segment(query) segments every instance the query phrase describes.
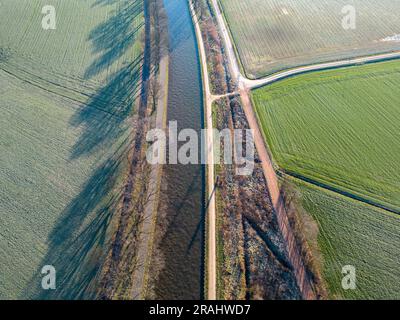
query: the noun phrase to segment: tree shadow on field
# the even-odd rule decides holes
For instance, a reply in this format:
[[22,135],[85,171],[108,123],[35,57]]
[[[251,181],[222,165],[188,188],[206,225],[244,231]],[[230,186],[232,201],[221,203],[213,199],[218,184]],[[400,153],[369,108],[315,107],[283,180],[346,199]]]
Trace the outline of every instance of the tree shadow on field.
[[[140,56],[124,65],[106,80],[104,85],[90,98],[86,105],[76,111],[70,120],[70,126],[81,129],[80,136],[71,150],[70,161],[91,155],[98,151],[95,157],[97,160],[102,159],[99,166],[93,170],[76,197],[65,207],[47,240],[48,250],[38,268],[21,294],[21,298],[46,299],[92,299],[96,297],[99,272],[109,248],[109,238],[113,228],[112,219],[121,200],[123,189],[121,178],[126,167],[129,150],[132,146],[132,112],[136,99],[140,93],[141,83],[141,69],[144,58]],[[118,9],[107,20],[92,31],[88,39],[92,44],[94,52],[99,55],[99,59],[86,70],[86,77],[91,78],[118,61],[124,53],[131,49],[142,26],[134,24],[137,16],[142,13],[143,0],[129,1],[115,1],[97,0],[92,7],[99,5],[105,6],[118,2]],[[44,265],[53,265],[56,270],[56,290],[42,290],[41,285],[42,275],[41,270]],[[104,156],[110,148],[115,151],[104,160]]]
[[85,78],[89,79],[103,71],[120,58],[133,46],[137,38],[138,33],[144,25],[142,19],[139,25],[134,25],[136,18],[143,13],[143,2],[139,0],[130,1],[126,0],[118,5],[119,9],[115,13],[108,21],[102,23],[90,32],[89,39],[92,43],[93,50],[92,53],[100,56],[89,67],[85,73]]

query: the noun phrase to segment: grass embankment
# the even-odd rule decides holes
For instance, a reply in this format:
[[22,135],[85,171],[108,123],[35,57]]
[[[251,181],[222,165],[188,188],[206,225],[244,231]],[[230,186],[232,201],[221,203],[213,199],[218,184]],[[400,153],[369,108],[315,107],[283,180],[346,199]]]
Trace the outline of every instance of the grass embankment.
[[[98,272],[108,243],[109,231],[108,226],[119,202],[133,126],[134,105],[140,85],[140,73],[142,62],[142,47],[139,40],[143,27],[143,1],[84,1],[40,0],[18,1],[7,0],[1,2],[0,19],[0,92],[0,136],[0,182],[0,253],[2,257],[0,289],[0,298],[89,298],[94,296]],[[57,272],[57,289],[45,292],[40,289],[41,267],[49,264],[54,265]],[[56,30],[42,30],[42,7],[46,5],[53,5],[56,10]]]
[[398,86],[400,79],[400,61],[393,61],[375,64],[307,74],[273,84],[269,87],[256,90],[253,95],[257,111],[263,130],[268,141],[277,164],[285,171],[328,186],[366,201],[398,211],[400,210],[400,144],[400,115],[399,111],[400,97]]
[[227,21],[243,66],[249,77],[259,77],[297,66],[383,52],[400,49],[399,43],[394,41],[379,41],[400,33],[400,28],[398,22],[399,3],[391,0],[382,0],[378,2],[373,0],[355,0],[351,3],[356,9],[356,29],[348,30],[342,27],[342,20],[346,15],[342,13],[342,9],[349,4],[346,0],[331,1],[327,0],[320,0],[316,3],[311,0],[288,1],[280,0],[263,1],[257,0],[220,0]]

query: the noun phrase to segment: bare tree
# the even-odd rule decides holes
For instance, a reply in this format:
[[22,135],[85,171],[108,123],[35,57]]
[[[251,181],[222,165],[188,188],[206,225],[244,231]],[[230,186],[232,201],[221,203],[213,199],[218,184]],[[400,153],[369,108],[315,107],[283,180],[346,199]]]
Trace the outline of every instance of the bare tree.
[[157,104],[157,100],[159,99],[160,95],[160,91],[161,87],[159,82],[157,78],[153,76],[149,81],[148,92],[151,105],[151,107],[150,114],[151,114],[155,111]]

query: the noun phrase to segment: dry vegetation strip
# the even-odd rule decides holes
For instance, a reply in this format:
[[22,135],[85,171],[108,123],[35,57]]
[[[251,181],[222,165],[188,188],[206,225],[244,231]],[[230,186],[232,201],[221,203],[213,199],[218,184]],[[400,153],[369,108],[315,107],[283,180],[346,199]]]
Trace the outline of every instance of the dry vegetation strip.
[[[400,103],[397,85],[400,79],[400,62],[396,60],[368,65],[313,73],[285,80],[254,92],[254,99],[261,124],[276,161],[283,171],[318,185],[333,186],[339,192],[378,206],[386,207],[393,211],[398,211],[399,181],[399,126],[398,107]],[[310,245],[320,258],[319,263],[331,298],[395,298],[400,277],[394,265],[400,256],[396,246],[400,221],[398,216],[308,184],[297,181],[305,209],[309,212],[318,224],[319,233],[318,240],[319,248],[315,248],[315,232],[309,240]],[[352,265],[357,268],[357,290],[344,291],[341,286],[341,268],[346,265]]]
[[[252,176],[246,177],[237,176],[235,166],[222,164],[216,167],[216,180],[218,184],[216,188],[217,206],[217,223],[218,235],[217,239],[218,281],[218,297],[227,299],[248,298],[256,299],[267,298],[281,298],[300,297],[293,268],[287,256],[287,245],[282,237],[281,231],[268,194],[265,190],[265,181],[262,169],[258,159],[257,168]],[[215,103],[214,109],[214,124],[218,129],[232,128],[240,129],[248,128],[246,117],[238,99],[231,100],[224,98]],[[215,26],[215,21],[209,10],[208,1],[198,3],[202,19],[203,37],[206,42],[206,48],[211,70],[219,70],[215,64],[222,64],[226,58],[224,54],[218,59],[214,59],[216,53],[223,52],[222,44]],[[235,84],[231,82],[229,76],[216,78],[211,74],[211,81],[219,80],[218,85],[226,92],[232,91]],[[311,261],[307,255],[307,250],[305,246],[305,255],[300,258],[309,263],[305,269],[309,274],[305,276],[317,281],[320,277],[311,270]],[[299,241],[295,240],[294,246],[306,245],[301,236],[302,231],[298,228]],[[258,256],[264,256],[263,262],[258,260]],[[320,285],[316,283],[315,290],[320,290]],[[268,276],[263,275],[267,269]]]
[[[203,260],[204,222],[203,207],[204,203],[203,190],[203,169],[201,165],[171,165],[164,166],[156,225],[156,234],[154,239],[147,294],[146,298],[167,299],[200,299],[203,295]],[[201,79],[196,51],[196,44],[186,0],[164,2],[165,8],[168,15],[168,25],[170,45],[170,76],[168,102],[168,121],[178,121],[178,130],[185,128],[193,128],[199,131],[201,127],[202,111]]]
[[[220,286],[219,297],[226,299],[276,299],[299,298],[300,294],[292,271],[287,259],[284,242],[280,234],[278,225],[268,195],[264,189],[265,181],[259,164],[251,177],[243,177],[236,175],[235,165],[227,165],[221,164],[218,169],[217,203],[218,213],[218,258]],[[239,103],[236,99],[228,104],[226,100],[222,100],[214,106],[216,128],[221,130],[227,128],[246,128],[246,122],[244,114]]]

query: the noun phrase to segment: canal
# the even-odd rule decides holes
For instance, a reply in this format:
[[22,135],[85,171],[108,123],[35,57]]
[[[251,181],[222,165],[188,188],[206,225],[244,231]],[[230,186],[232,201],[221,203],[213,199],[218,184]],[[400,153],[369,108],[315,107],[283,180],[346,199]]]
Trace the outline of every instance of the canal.
[[[167,191],[162,193],[160,210],[164,211],[159,215],[166,221],[160,221],[166,230],[160,246],[164,259],[164,265],[155,288],[157,299],[203,299],[204,239],[204,171],[202,164],[196,165],[165,165],[162,189]],[[196,130],[199,134],[203,126],[203,99],[201,73],[196,38],[187,0],[164,0],[164,4],[168,18],[170,45],[170,55],[168,117],[168,121],[177,121],[178,130],[189,128]]]

